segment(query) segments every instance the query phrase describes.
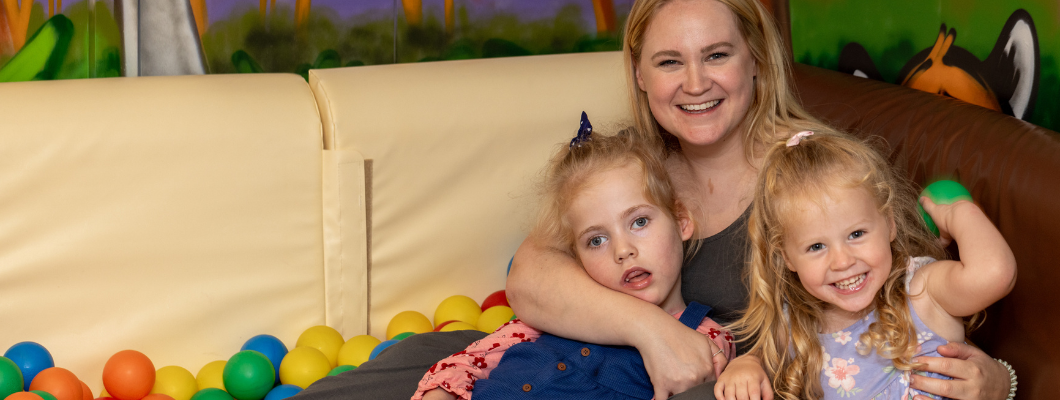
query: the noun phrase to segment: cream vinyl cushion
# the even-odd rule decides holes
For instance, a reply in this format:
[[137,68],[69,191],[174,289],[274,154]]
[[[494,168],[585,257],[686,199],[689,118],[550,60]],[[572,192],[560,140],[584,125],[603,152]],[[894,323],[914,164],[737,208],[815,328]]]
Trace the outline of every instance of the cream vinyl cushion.
[[[310,84],[320,106],[327,152],[346,160],[344,172],[335,174],[336,186],[351,182],[341,214],[355,220],[338,223],[355,232],[362,225],[367,233],[369,334],[383,338],[390,319],[401,311],[415,310],[432,319],[439,302],[452,295],[465,295],[481,303],[492,292],[503,289],[508,263],[530,228],[536,201],[534,186],[548,158],[576,134],[581,111],[586,111],[598,132],[614,132],[619,123],[629,122],[621,53],[578,54],[361,67],[310,71]],[[356,193],[357,184],[364,185],[365,203],[360,203]],[[341,246],[360,245],[344,239]]]
[[207,362],[231,357],[250,336],[272,333],[291,347],[303,329],[325,323],[325,291],[321,127],[313,96],[304,80],[295,75],[213,75],[209,76],[98,79],[3,84],[0,99],[0,295],[0,350],[22,341],[36,341],[50,350],[57,365],[72,371],[100,395],[102,366],[111,355],[126,348],[141,351],[153,360],[156,368],[178,364],[194,374]]

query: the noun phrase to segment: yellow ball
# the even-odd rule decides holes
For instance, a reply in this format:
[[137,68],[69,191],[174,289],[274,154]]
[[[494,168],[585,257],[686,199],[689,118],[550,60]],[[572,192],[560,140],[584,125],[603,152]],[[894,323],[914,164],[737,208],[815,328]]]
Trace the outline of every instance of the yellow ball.
[[434,331],[434,327],[429,319],[421,313],[414,311],[404,311],[392,318],[388,325],[386,335],[387,340],[392,339],[399,334],[406,332],[412,332],[416,334]]
[[311,347],[317,349],[326,357],[330,364],[331,368],[338,366],[337,361],[337,357],[339,350],[345,342],[341,334],[333,328],[323,325],[319,325],[310,328],[303,332],[297,340],[295,347]]
[[445,325],[440,331],[443,332],[447,332],[463,330],[477,330],[476,327],[468,323],[461,321],[456,321]]
[[478,330],[488,333],[492,333],[497,330],[500,326],[508,322],[514,314],[513,310],[509,307],[499,305],[491,307],[483,312],[480,317],[477,326]]
[[326,376],[331,370],[330,362],[324,354],[315,348],[311,347],[296,347],[287,353],[281,362],[280,369],[280,375],[281,383],[295,385],[304,389],[314,382]]
[[225,390],[225,387],[223,381],[223,371],[227,361],[225,360],[218,360],[208,363],[202,367],[196,376],[196,380],[200,391],[209,388],[215,388]]
[[439,324],[448,321],[462,321],[474,326],[477,324],[479,317],[482,312],[478,303],[466,296],[460,295],[454,295],[442,301],[436,310],[434,317],[434,323]]
[[198,384],[195,377],[185,368],[178,366],[167,366],[157,370],[154,385],[150,393],[158,393],[167,395],[171,397],[175,400],[189,400],[198,390]]
[[340,348],[337,359],[338,365],[350,365],[358,367],[364,362],[368,360],[371,352],[381,341],[373,336],[367,335],[360,335],[354,337],[349,340]]

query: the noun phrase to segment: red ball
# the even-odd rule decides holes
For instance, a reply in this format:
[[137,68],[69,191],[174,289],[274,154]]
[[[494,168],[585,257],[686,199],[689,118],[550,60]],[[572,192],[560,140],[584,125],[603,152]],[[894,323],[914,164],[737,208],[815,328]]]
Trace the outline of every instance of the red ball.
[[458,322],[455,320],[448,320],[450,321],[441,322],[443,323],[437,325],[434,330],[436,332],[440,332],[442,328],[451,323],[456,322]]
[[35,393],[27,392],[16,392],[6,397],[4,400],[44,400],[41,396]]
[[500,305],[510,307],[506,297],[505,290],[500,290],[495,292],[490,295],[483,301],[481,306],[481,310],[484,311],[491,307]]
[[42,370],[35,376],[30,385],[29,390],[40,390],[55,396],[57,400],[83,400],[83,391],[80,380],[70,371],[59,367],[53,367]]
[[134,350],[124,350],[115,354],[106,362],[103,372],[103,381],[106,391],[113,397],[119,400],[139,400],[146,396],[154,386],[155,378],[155,368],[149,358],[144,354]]

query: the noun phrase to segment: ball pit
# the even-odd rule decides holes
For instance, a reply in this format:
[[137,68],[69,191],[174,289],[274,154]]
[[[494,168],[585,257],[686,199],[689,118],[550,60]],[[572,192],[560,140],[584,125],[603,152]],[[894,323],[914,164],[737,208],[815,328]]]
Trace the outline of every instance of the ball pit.
[[276,379],[275,383],[279,383],[279,366],[283,358],[287,353],[289,349],[279,339],[274,336],[265,334],[261,334],[248,339],[241,348],[240,350],[252,350],[257,351],[263,354],[267,357],[274,367]]
[[29,392],[19,391],[8,396],[3,400],[45,400],[41,396],[35,393]]
[[155,369],[150,359],[144,354],[134,350],[123,350],[111,356],[104,366],[103,373],[103,383],[106,390],[111,396],[119,400],[138,400],[147,395],[154,386],[155,376]]
[[295,347],[310,347],[318,350],[325,355],[330,365],[329,369],[337,366],[337,356],[340,349],[345,342],[341,334],[335,329],[325,325],[320,325],[309,328],[299,336]]
[[264,400],[282,400],[292,396],[300,392],[303,389],[294,385],[285,384],[281,384],[272,389],[266,396]]
[[440,331],[443,332],[447,332],[463,330],[479,330],[476,326],[470,324],[462,321],[454,321],[445,325]]
[[42,390],[32,390],[28,393],[32,393],[37,395],[44,400],[57,400],[55,396],[54,396],[49,393]]
[[370,335],[359,335],[353,337],[344,344],[340,349],[337,360],[337,364],[344,365],[360,366],[364,362],[368,360],[372,350],[382,341]]
[[481,309],[484,312],[490,308],[497,306],[502,306],[511,307],[507,299],[505,290],[500,290],[491,294],[482,302]]
[[311,347],[295,347],[288,354],[281,363],[280,372],[282,383],[294,385],[304,389],[317,380],[324,377],[333,368],[325,355],[315,348]]
[[23,390],[29,391],[29,386],[36,375],[41,371],[55,366],[51,353],[41,345],[35,342],[25,341],[16,344],[10,347],[4,354],[4,356],[14,362],[20,369],[23,379]]
[[357,368],[351,365],[341,365],[331,370],[327,375],[328,376],[334,376],[339,374],[341,373],[355,369]]
[[71,371],[58,367],[51,367],[39,372],[33,380],[29,388],[30,391],[37,390],[43,391],[55,396],[57,400],[83,400],[83,392],[80,381]]
[[275,380],[275,371],[269,359],[262,353],[252,350],[245,350],[237,353],[228,360],[223,372],[224,385],[230,395],[239,400],[261,400],[273,387]]
[[399,340],[391,339],[392,340],[383,341],[373,349],[369,357],[369,360],[375,359],[381,352],[390,346],[400,341]]
[[235,400],[232,396],[225,391],[220,389],[214,388],[207,388],[199,391],[196,394],[192,396],[191,400]]
[[434,328],[429,319],[421,313],[414,311],[403,311],[392,318],[387,326],[386,337],[389,340],[400,334],[407,332],[418,333],[432,332]]
[[434,315],[434,323],[438,323],[453,320],[466,322],[472,326],[475,326],[482,311],[478,303],[466,296],[460,295],[455,295],[447,298],[439,304]]
[[156,376],[155,383],[151,391],[152,394],[158,393],[167,395],[175,400],[189,400],[198,390],[198,384],[194,376],[185,368],[178,366],[166,366],[156,370]]
[[151,393],[140,399],[143,400],[175,400],[170,396],[165,394],[159,393]]
[[93,395],[91,389],[83,381],[79,381],[82,388],[82,400],[93,400]]
[[509,321],[514,315],[513,311],[509,306],[498,305],[485,310],[480,317],[477,326],[476,326],[478,330],[488,333],[492,333],[495,331],[501,326]]
[[0,357],[0,399],[4,399],[13,394],[24,390],[24,384],[21,371],[17,365],[11,360],[6,357]]
[[214,388],[222,390],[225,390],[223,379],[223,371],[227,361],[225,360],[215,360],[202,367],[196,376],[196,380],[199,391],[209,388]]

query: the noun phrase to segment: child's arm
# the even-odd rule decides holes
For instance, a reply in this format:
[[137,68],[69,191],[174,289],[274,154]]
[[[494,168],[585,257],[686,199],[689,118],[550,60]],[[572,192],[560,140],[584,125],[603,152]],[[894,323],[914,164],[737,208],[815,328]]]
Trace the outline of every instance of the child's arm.
[[712,356],[711,360],[714,367],[714,374],[715,378],[719,377],[722,371],[726,366],[735,356],[736,352],[733,335],[716,322],[709,318],[704,318],[700,325],[697,327],[696,331],[706,336],[712,340],[721,352],[719,355],[723,357]]
[[714,387],[715,397],[720,400],[773,400],[773,395],[771,384],[759,358],[751,354],[746,354],[731,361],[722,373]]
[[[1016,274],[1016,265],[1013,253],[1004,238],[979,207],[969,201],[959,201],[946,205],[939,205],[923,196],[920,200],[925,210],[936,222],[944,242],[951,238],[958,243],[961,261],[939,261],[921,269],[913,281],[921,279],[924,290],[938,306],[954,317],[968,316],[984,309],[1009,293],[1015,284]],[[913,288],[920,285],[913,284],[909,293],[915,296],[917,292]]]
[[505,324],[493,333],[482,339],[473,343],[466,349],[434,364],[421,380],[416,392],[410,400],[457,399],[469,400],[475,383],[479,379],[488,378],[490,372],[501,359],[505,351],[515,344],[535,341],[542,333],[518,320],[514,320]]

